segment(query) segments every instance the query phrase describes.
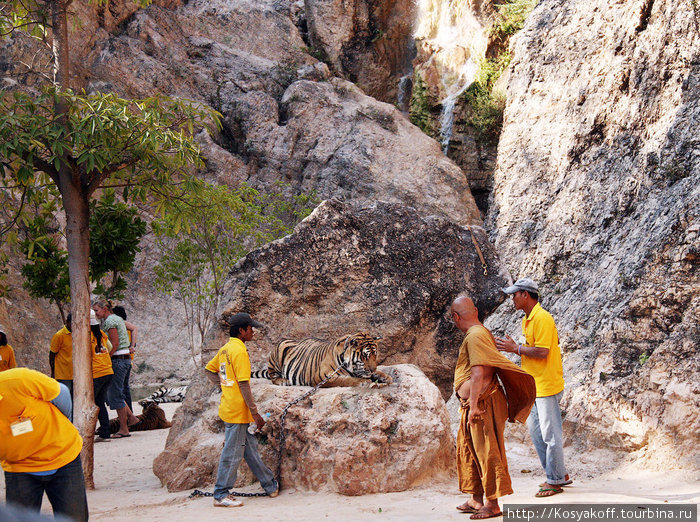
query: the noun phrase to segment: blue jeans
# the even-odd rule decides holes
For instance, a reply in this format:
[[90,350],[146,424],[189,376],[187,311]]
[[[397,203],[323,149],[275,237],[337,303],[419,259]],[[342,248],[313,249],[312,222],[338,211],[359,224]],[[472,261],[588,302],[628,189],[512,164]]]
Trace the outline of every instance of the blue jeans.
[[124,388],[128,386],[128,380],[131,367],[131,360],[127,358],[128,359],[112,359],[112,366],[114,373],[108,392],[108,401],[109,407],[114,410],[126,407],[126,398],[124,394]]
[[79,454],[72,462],[56,470],[55,474],[44,476],[38,476],[20,472],[5,472],[6,496],[6,503],[22,506],[32,511],[39,512],[41,507],[44,491],[52,506],[54,515],[60,514],[76,521],[88,521],[88,509],[84,483],[84,478]]
[[542,466],[546,473],[547,482],[552,485],[560,485],[566,482],[565,476],[567,473],[564,462],[562,420],[559,404],[563,391],[555,395],[537,398],[529,416],[527,420],[528,429]]
[[242,458],[244,458],[249,467],[267,493],[271,493],[277,490],[278,485],[271,471],[263,462],[260,456],[255,436],[247,432],[249,424],[225,423],[225,441],[219,464],[214,492],[214,498],[220,500],[228,495],[236,480],[238,467]]
[[109,416],[106,405],[108,392],[113,375],[106,375],[104,376],[93,379],[94,400],[99,409],[98,417],[99,423],[98,429],[96,430],[99,437],[104,438],[110,438]]

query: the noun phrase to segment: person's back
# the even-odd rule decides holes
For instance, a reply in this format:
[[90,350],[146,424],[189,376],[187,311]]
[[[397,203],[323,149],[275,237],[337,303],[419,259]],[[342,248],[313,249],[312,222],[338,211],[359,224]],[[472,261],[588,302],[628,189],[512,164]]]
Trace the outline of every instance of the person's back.
[[[27,368],[16,368],[0,373],[0,432],[2,439],[0,446],[0,462],[5,473],[6,499],[9,504],[16,504],[36,511],[40,509],[44,492],[46,493],[55,513],[64,514],[76,520],[87,520],[88,514],[80,454],[82,447],[82,439],[77,430],[68,419],[71,404],[67,388],[41,373]],[[52,401],[62,405],[60,410]]]
[[2,327],[0,327],[0,372],[5,371],[9,369],[15,368],[17,366],[14,352],[13,347],[9,345],[7,340],[7,336]]

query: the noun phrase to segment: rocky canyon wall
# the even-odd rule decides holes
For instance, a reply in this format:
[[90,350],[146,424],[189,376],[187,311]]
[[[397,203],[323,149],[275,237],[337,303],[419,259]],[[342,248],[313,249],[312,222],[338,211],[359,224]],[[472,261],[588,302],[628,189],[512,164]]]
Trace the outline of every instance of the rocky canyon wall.
[[[566,367],[565,423],[569,439],[582,447],[607,446],[627,451],[660,467],[700,465],[695,447],[700,426],[700,304],[699,289],[700,237],[700,37],[698,11],[691,1],[542,0],[515,41],[504,126],[500,140],[494,190],[487,225],[498,249],[514,277],[531,276],[541,282],[543,303],[558,321]],[[509,302],[487,324],[497,331],[520,333]]]

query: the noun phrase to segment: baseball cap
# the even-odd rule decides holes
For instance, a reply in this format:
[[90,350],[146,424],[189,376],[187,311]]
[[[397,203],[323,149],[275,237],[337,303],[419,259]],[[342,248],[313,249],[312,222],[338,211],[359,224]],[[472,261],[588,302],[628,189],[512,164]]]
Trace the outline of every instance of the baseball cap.
[[5,328],[1,325],[0,326],[0,333],[6,334]]
[[101,324],[98,322],[95,311],[91,309],[90,312],[90,325],[92,326]]
[[239,312],[229,317],[228,322],[230,327],[234,327],[247,328],[248,326],[252,326],[258,328],[264,327],[264,325],[252,319],[252,317],[247,313],[243,312]]
[[514,284],[501,290],[507,294],[513,294],[518,291],[527,291],[539,294],[538,286],[532,279],[528,278],[522,278],[517,280]]

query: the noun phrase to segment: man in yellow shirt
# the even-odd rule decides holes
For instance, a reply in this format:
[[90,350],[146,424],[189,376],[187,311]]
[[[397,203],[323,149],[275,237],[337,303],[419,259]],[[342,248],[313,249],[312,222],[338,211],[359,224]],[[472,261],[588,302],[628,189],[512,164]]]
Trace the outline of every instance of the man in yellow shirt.
[[82,440],[77,430],[68,419],[72,408],[69,394],[65,386],[39,372],[25,368],[16,368],[0,373],[0,463],[5,473],[6,499],[9,504],[16,504],[37,512],[40,510],[44,491],[52,505],[54,514],[61,514],[77,521],[88,520],[88,510],[80,454],[82,447]]
[[17,366],[13,348],[8,344],[6,334],[0,325],[0,372],[13,368]]
[[258,328],[264,326],[245,313],[238,313],[229,318],[230,332],[230,339],[206,365],[205,372],[210,381],[221,386],[222,395],[218,413],[225,425],[225,436],[224,445],[219,464],[214,493],[214,507],[236,507],[244,505],[229,493],[235,482],[241,458],[244,459],[267,493],[271,497],[277,497],[279,487],[271,471],[261,460],[255,436],[247,432],[249,425],[254,421],[259,430],[266,424],[257,410],[250,387],[251,366],[245,343],[253,339],[253,327]]
[[525,314],[522,323],[522,333],[525,339],[525,344],[518,344],[509,336],[496,339],[497,349],[520,355],[522,368],[534,377],[537,391],[537,398],[527,421],[529,431],[547,478],[546,482],[541,485],[536,497],[547,497],[563,492],[562,486],[571,484],[564,462],[562,423],[561,413],[559,404],[564,388],[563,368],[556,326],[552,316],[539,304],[539,292],[537,284],[531,278],[522,278],[510,287],[503,289],[504,293],[511,295],[516,310],[522,310]]
[[51,372],[51,376],[61,383],[67,386],[70,392],[71,400],[73,397],[73,377],[72,354],[72,339],[71,326],[72,314],[68,313],[64,326],[52,336],[50,345],[49,362]]
[[498,498],[513,493],[507,462],[503,436],[506,420],[524,422],[535,399],[535,385],[532,377],[497,351],[492,333],[482,325],[478,318],[478,311],[471,299],[463,296],[454,300],[451,307],[451,316],[456,326],[466,334],[459,351],[454,378],[454,388],[460,403],[461,418],[457,440],[457,467],[460,491],[472,495],[469,500],[456,508],[461,511],[472,514],[470,518],[477,520],[501,516]]

